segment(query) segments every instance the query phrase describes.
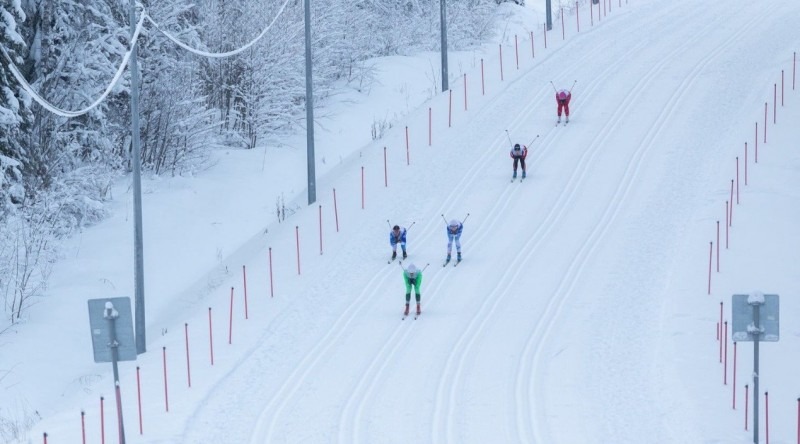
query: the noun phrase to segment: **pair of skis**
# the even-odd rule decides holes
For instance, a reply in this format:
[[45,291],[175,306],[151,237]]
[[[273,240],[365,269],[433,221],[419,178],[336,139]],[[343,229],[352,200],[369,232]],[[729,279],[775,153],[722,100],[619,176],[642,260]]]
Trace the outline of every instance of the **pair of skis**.
[[[415,312],[414,315],[413,319],[415,320],[419,318],[421,316],[421,312]],[[410,314],[408,313],[404,313],[401,319],[401,320],[405,320],[406,318],[410,316]]]
[[462,262],[462,259],[456,259],[454,262],[450,259],[445,259],[442,266],[445,267],[451,262],[453,262],[453,266],[455,267],[459,265],[458,264]]
[[[397,256],[390,258],[387,262],[387,264],[391,264],[393,262],[397,259]],[[406,256],[407,257],[402,257],[400,260],[402,261],[406,259],[408,257]]]

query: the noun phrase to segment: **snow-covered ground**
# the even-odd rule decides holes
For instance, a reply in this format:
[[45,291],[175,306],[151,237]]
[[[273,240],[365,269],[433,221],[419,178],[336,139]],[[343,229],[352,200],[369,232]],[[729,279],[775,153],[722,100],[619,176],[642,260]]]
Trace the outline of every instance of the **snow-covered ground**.
[[[316,131],[317,201],[307,206],[305,135],[254,151],[221,150],[214,168],[192,178],[148,178],[144,183],[144,239],[148,352],[119,366],[127,442],[168,443],[752,443],[752,423],[745,432],[745,384],[749,384],[748,410],[752,421],[752,343],[737,344],[735,377],[730,331],[717,341],[719,316],[731,323],[731,295],[756,291],[780,294],[781,341],[761,344],[760,398],[761,438],[766,438],[765,392],[769,392],[769,436],[772,443],[796,443],[798,412],[798,279],[800,154],[797,150],[800,93],[794,85],[793,53],[800,47],[799,2],[611,0],[589,12],[587,2],[568,12],[544,41],[542,4],[501,5],[507,16],[497,41],[477,50],[450,54],[451,95],[438,93],[438,53],[376,60],[376,80],[361,92],[347,91],[321,112]],[[104,397],[105,439],[117,442],[111,365],[93,362],[86,300],[133,295],[132,198],[128,182],[116,187],[113,216],[70,242],[46,293],[25,323],[2,337],[0,416],[25,422],[21,412],[35,410],[38,417],[23,442],[82,443],[81,411],[85,412],[86,442],[101,442],[100,397]],[[388,222],[410,227],[407,262],[424,269],[421,318],[401,320],[404,292],[400,266],[389,263]],[[446,250],[445,219],[466,218],[462,242],[465,261],[456,268],[441,266]],[[570,125],[556,127],[552,82],[559,88],[574,85]],[[529,145],[527,180],[511,183],[510,142]],[[377,124],[392,124],[382,139],[371,141],[371,129]],[[735,192],[726,229],[726,201],[730,201],[732,179]],[[286,220],[276,221],[279,206],[286,207]],[[141,435],[137,392],[141,389]],[[767,143],[763,133],[767,102]]]

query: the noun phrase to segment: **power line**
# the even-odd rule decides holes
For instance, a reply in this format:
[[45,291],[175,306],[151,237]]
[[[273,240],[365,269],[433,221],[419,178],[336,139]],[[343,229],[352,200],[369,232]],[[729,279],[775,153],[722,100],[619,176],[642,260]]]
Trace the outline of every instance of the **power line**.
[[27,93],[38,103],[43,107],[52,113],[60,116],[70,118],[79,116],[87,113],[98,106],[110,93],[120,80],[129,61],[133,49],[140,33],[143,27],[144,14],[137,25],[135,33],[130,43],[130,47],[126,53],[112,80],[102,95],[89,106],[80,110],[74,111],[62,109],[54,105],[39,95],[19,71],[13,60],[4,47],[0,45],[0,50],[9,62],[9,69],[18,82]]
[[153,24],[156,29],[177,45],[186,50],[194,54],[210,58],[224,58],[239,54],[247,49],[256,43],[266,34],[281,15],[288,4],[290,0],[286,0],[274,18],[267,27],[263,29],[259,35],[254,39],[240,48],[231,51],[219,53],[206,52],[196,48],[191,47],[164,30],[148,15],[147,16],[148,21]]

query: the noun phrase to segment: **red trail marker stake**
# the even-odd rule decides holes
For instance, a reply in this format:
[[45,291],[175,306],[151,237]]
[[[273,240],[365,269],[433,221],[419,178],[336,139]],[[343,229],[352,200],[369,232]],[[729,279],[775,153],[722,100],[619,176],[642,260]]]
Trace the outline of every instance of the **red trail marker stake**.
[[234,294],[234,287],[231,287],[230,298],[229,322],[229,345],[232,344],[232,324],[233,316]]
[[185,349],[186,355],[187,377],[187,383],[189,388],[191,388],[191,381],[190,358],[189,342],[188,327],[188,323],[185,323]]
[[716,271],[718,272],[720,271],[719,256],[719,248],[720,240],[719,242],[720,234],[719,221],[716,221]]
[[547,41],[546,37],[547,35],[547,31],[546,24],[543,24],[544,45],[545,50],[547,47]]
[[[272,249],[273,248],[269,247],[268,252],[269,271],[270,283],[270,298],[274,297],[274,289],[273,268],[272,253]],[[210,308],[209,311],[210,313]]]
[[535,58],[534,36],[533,31],[532,30],[531,32],[530,30],[531,49],[532,58]]
[[733,356],[732,375],[732,407],[735,411],[736,407],[736,390],[737,356],[737,342],[733,342],[734,352]]
[[105,444],[106,440],[106,416],[104,412],[105,411],[104,400],[102,396],[100,398],[100,443]]
[[744,428],[746,432],[748,429],[748,422],[749,400],[749,388],[748,384],[745,384],[745,413],[744,417],[745,421],[744,420],[745,426]]
[[481,79],[482,95],[485,95],[485,85],[484,66],[484,59],[481,58]]
[[[299,226],[296,226],[296,244],[297,266],[297,274],[299,275],[301,274],[300,257],[300,253],[299,230]],[[363,207],[363,196],[362,198],[362,209]],[[363,166],[362,168],[362,176],[363,178]],[[362,192],[362,197],[363,195],[363,190]],[[363,179],[362,178],[362,183],[363,183]]]
[[765,438],[766,444],[769,444],[769,403],[768,392],[765,392]]
[[729,207],[730,214],[729,223],[731,227],[732,225],[732,219],[733,207],[734,187],[734,179],[731,179],[731,183],[730,200],[731,203]]
[[448,128],[452,127],[452,89],[451,89],[447,92],[449,93],[448,112]]
[[464,86],[464,110],[467,111],[468,109],[468,98],[467,79],[467,75],[465,72],[463,76]]
[[339,230],[338,211],[338,209],[336,195],[335,188],[333,188],[333,195],[334,209],[335,219],[336,231],[338,234]]
[[740,157],[736,156],[736,200],[737,206],[740,202],[739,177],[739,158]]
[[501,81],[505,80],[504,79],[503,70],[503,63],[502,48],[502,44],[500,44],[499,47],[499,59],[500,71]]
[[246,270],[246,266],[244,265],[242,266],[243,274],[243,291],[245,319],[249,319],[248,312],[248,306],[247,287]]
[[322,219],[322,207],[323,206],[319,205],[319,237],[320,255],[324,254],[323,253],[323,240]]
[[166,351],[166,347],[162,347],[162,358],[163,368],[164,384],[165,404],[165,408],[166,412],[169,412],[168,393],[168,385],[167,368]]
[[711,290],[711,270],[712,266],[713,250],[713,241],[711,241],[710,244],[709,258],[708,279],[708,293],[710,296]]
[[364,179],[365,175],[364,170],[364,166],[362,166],[361,169],[361,205],[362,211],[365,207],[365,181]]
[[730,226],[728,222],[729,217],[729,213],[728,209],[730,204],[727,200],[726,203],[726,207],[725,211],[726,219],[725,227],[726,235],[726,249],[730,248],[729,247],[729,226]]
[[428,118],[429,128],[429,138],[428,142],[430,147],[432,144],[432,109],[433,108],[429,107],[429,111],[428,115],[429,119]]
[[141,388],[140,369],[137,365],[136,369],[137,385],[137,395],[138,411],[139,427],[140,435],[144,434],[143,433],[143,422],[142,411]]
[[723,381],[724,385],[727,385],[727,377],[728,355],[728,347],[727,343],[728,331],[728,323],[726,320],[724,323],[724,344],[725,342],[724,351],[724,376]]
[[105,436],[104,415],[104,397],[100,396],[100,417],[101,439],[101,444],[105,444]]
[[86,444],[86,439],[85,420],[85,413],[82,409],[81,414],[81,424],[82,440],[82,444]]
[[515,33],[515,53],[516,69],[519,70],[519,54],[518,41],[518,37]]
[[758,164],[758,122],[755,122],[755,138],[754,152],[755,150],[754,158],[754,162]]
[[214,363],[213,338],[212,317],[212,309],[210,306],[208,309],[208,314],[209,336],[210,358],[210,363],[213,367]]
[[564,11],[562,6],[561,11],[561,15],[562,33],[562,40],[565,40],[565,28]]

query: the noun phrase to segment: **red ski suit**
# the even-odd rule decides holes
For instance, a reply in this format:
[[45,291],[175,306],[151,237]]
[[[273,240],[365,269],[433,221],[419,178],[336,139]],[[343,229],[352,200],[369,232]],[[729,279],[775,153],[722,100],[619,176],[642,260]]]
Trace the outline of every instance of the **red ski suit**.
[[563,110],[568,118],[570,114],[569,109],[569,105],[571,98],[571,93],[565,90],[561,90],[556,93],[556,100],[558,105],[557,114],[560,119]]

